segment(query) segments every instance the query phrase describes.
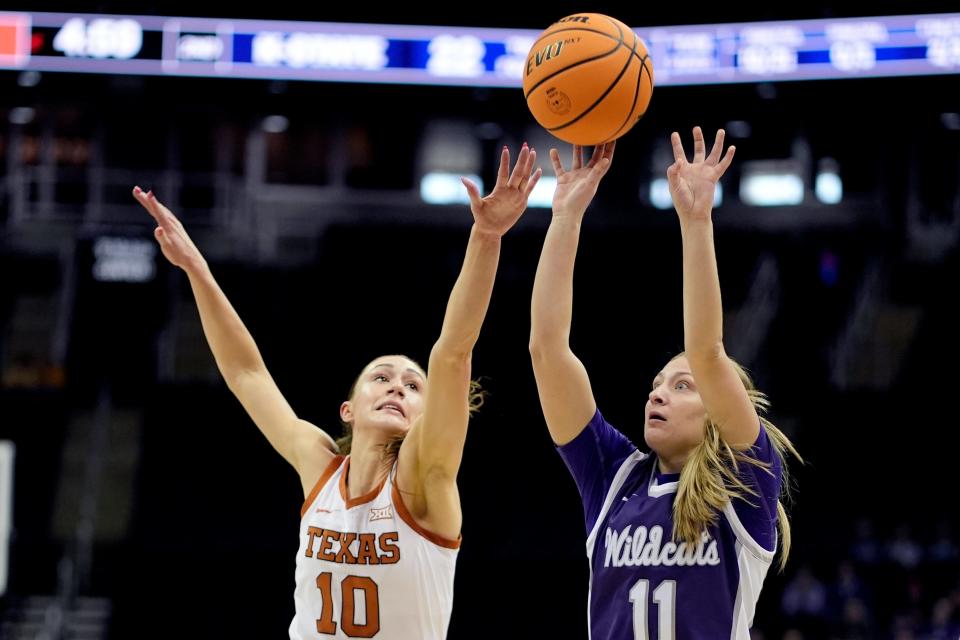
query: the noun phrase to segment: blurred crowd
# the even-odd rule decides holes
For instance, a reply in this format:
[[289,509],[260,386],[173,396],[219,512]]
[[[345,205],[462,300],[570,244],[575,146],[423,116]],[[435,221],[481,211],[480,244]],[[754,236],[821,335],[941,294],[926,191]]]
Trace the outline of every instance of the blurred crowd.
[[834,549],[825,554],[829,559],[820,564],[798,554],[792,572],[788,573],[779,604],[782,628],[767,631],[755,629],[753,640],[768,640],[775,637],[790,640],[960,640],[960,552],[950,523],[942,522],[930,531],[916,532],[907,524],[896,525],[887,535],[878,535],[872,520],[860,519],[846,549]]

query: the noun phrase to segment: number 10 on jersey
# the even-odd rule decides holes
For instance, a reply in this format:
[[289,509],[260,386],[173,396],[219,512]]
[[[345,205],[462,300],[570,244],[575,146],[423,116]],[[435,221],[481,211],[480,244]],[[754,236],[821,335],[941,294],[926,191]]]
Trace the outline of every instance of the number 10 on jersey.
[[[371,638],[380,631],[379,598],[377,585],[370,577],[349,575],[340,582],[341,602],[340,628],[345,635],[352,638]],[[337,623],[334,618],[333,576],[329,571],[318,575],[316,580],[317,588],[321,591],[322,605],[321,617],[316,620],[317,631],[322,634],[336,635]],[[361,624],[356,621],[357,610],[362,607],[365,620]],[[362,605],[358,607],[359,600],[362,600]]]

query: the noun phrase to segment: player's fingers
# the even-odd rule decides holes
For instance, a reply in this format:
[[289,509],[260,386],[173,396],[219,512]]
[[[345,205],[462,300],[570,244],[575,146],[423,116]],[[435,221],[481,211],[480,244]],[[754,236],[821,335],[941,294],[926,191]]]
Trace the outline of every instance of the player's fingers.
[[694,146],[694,162],[702,162],[705,157],[705,144],[702,130],[699,126],[695,126],[693,130]]
[[555,148],[551,148],[549,153],[555,174],[558,178],[565,173],[564,169],[563,169],[558,150]]

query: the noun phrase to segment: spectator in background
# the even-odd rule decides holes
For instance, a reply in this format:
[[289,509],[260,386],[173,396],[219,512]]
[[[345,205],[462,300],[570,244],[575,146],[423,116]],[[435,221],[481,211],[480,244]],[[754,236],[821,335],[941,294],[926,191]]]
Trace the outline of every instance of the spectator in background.
[[841,621],[844,617],[844,610],[847,602],[852,599],[858,599],[869,611],[871,603],[871,595],[867,586],[858,574],[852,562],[848,561],[841,561],[837,568],[836,577],[829,591],[829,608],[835,621]]
[[923,553],[921,546],[912,538],[910,527],[905,524],[901,524],[896,528],[894,536],[888,544],[886,548],[887,557],[895,564],[904,569],[914,569],[919,565],[922,559]]
[[798,630],[813,638],[823,638],[826,630],[827,608],[827,590],[821,581],[817,579],[809,567],[804,564],[797,572],[791,581],[786,584],[781,601],[781,611],[788,622]]
[[937,533],[935,539],[928,548],[926,554],[926,562],[933,564],[949,564],[956,563],[960,557],[960,553],[952,535],[951,527],[948,522],[940,522],[937,527]]
[[870,567],[877,565],[880,561],[880,545],[874,534],[873,522],[867,518],[861,518],[856,522],[855,535],[855,539],[851,548],[851,554],[854,560],[860,565]]
[[934,603],[929,626],[923,634],[924,640],[957,640],[960,636],[960,622],[957,618],[956,608],[950,598],[945,597],[939,599]]
[[902,614],[895,617],[891,629],[891,636],[892,640],[919,640],[917,633],[918,626],[914,614]]
[[873,623],[870,611],[861,599],[854,597],[844,600],[839,624],[834,636],[836,640],[870,640],[874,638]]

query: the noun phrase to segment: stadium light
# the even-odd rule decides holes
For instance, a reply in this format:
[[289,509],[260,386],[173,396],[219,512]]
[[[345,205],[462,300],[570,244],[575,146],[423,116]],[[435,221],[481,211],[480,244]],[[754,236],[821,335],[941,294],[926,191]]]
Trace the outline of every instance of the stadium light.
[[739,193],[741,201],[745,204],[755,206],[777,206],[796,205],[803,202],[805,189],[800,166],[796,160],[789,159],[785,160],[758,160],[744,163],[741,172]]

